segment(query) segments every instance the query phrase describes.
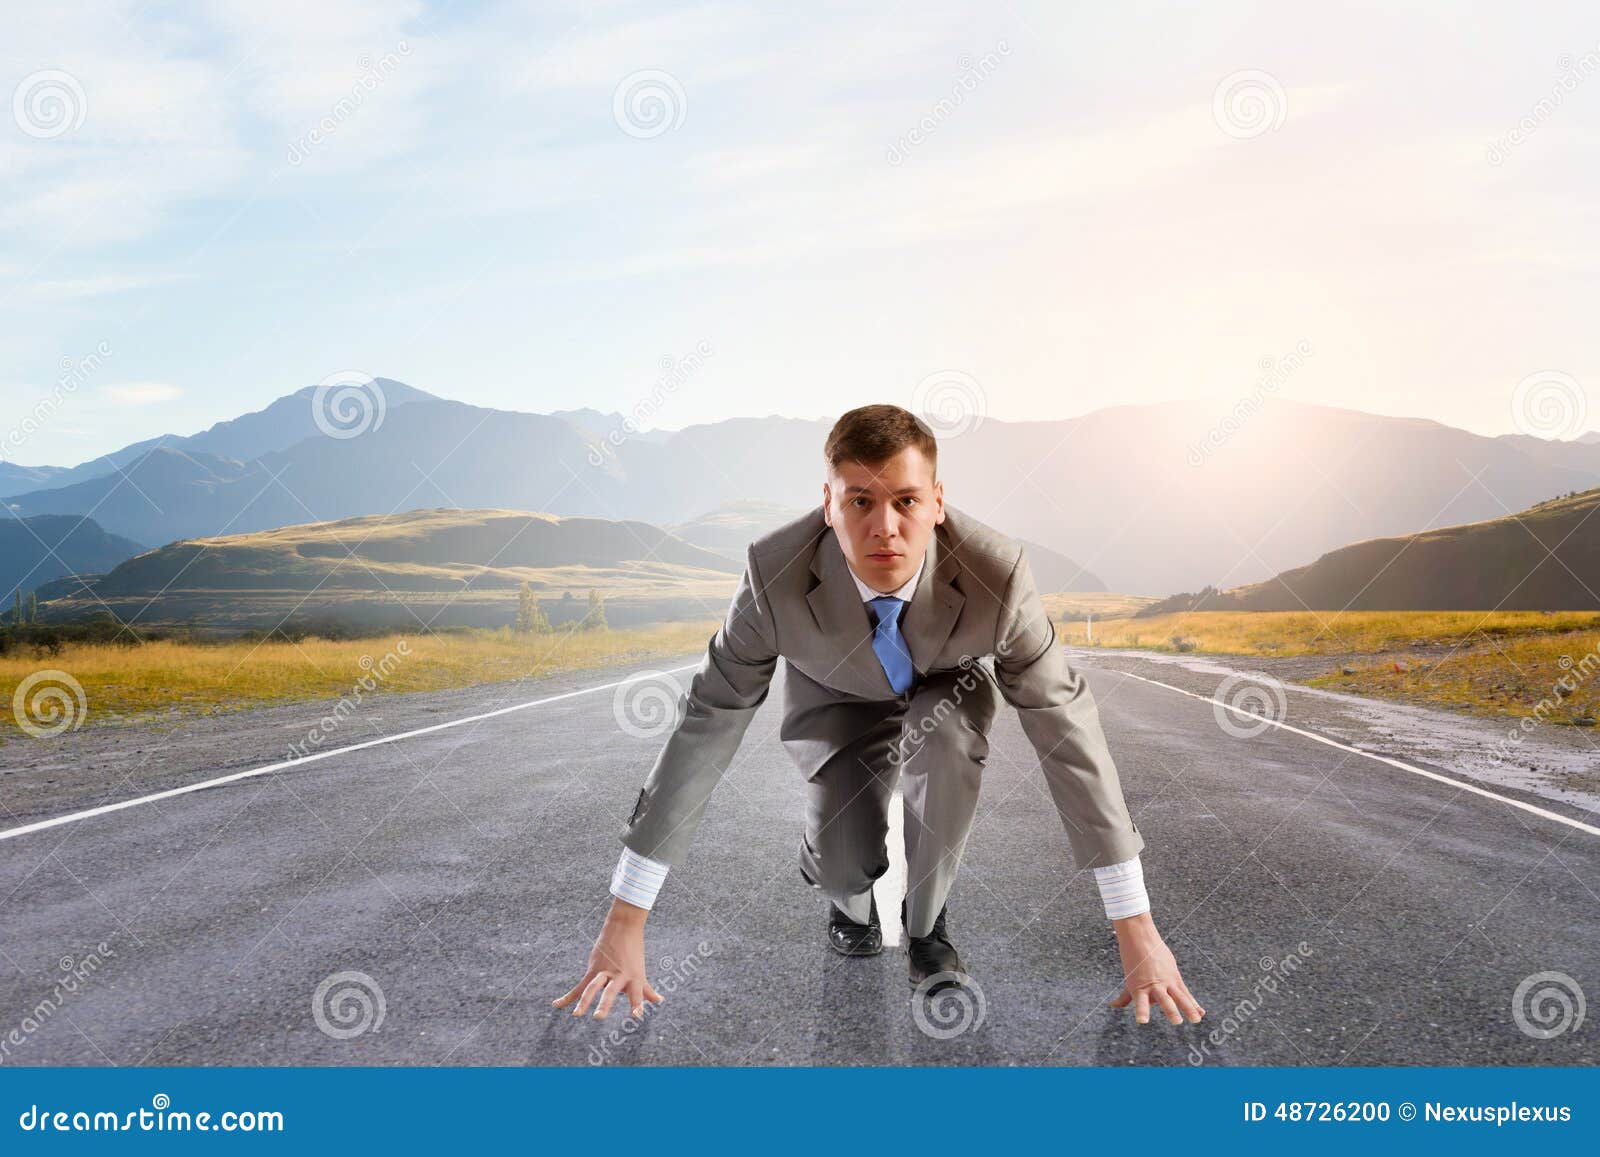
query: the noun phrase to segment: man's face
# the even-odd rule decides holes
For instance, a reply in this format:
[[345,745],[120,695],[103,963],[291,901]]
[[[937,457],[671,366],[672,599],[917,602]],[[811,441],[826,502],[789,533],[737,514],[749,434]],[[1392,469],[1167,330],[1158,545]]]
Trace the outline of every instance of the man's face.
[[909,581],[922,561],[933,528],[944,521],[942,481],[934,482],[932,466],[918,448],[908,447],[886,461],[869,465],[845,460],[831,472],[823,488],[823,504],[826,522],[833,527],[845,556],[855,573],[873,589],[887,593]]

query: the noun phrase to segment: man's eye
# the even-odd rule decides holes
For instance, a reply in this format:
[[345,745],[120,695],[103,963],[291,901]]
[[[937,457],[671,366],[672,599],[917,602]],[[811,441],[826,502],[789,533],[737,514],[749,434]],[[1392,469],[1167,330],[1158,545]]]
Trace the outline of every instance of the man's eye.
[[907,496],[904,500],[908,503],[914,503],[919,500],[913,496]]

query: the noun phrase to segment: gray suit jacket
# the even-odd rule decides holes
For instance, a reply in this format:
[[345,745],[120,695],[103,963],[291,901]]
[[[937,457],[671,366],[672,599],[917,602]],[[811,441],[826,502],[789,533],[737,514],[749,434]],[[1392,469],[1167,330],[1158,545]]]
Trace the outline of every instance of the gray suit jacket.
[[[725,619],[679,704],[681,720],[660,752],[620,838],[634,852],[668,864],[679,863],[693,840],[711,793],[730,764],[754,714],[765,700],[779,655],[787,661],[782,740],[808,779],[845,745],[868,730],[896,696],[871,645],[872,627],[833,527],[828,526],[819,507],[751,543],[744,575]],[[946,502],[945,518],[928,541],[927,562],[900,624],[918,676],[967,668],[990,655],[1000,693],[1018,712],[1067,832],[1077,869],[1129,860],[1143,848],[1143,838],[1130,818],[1089,687],[1065,662],[1021,546]]]

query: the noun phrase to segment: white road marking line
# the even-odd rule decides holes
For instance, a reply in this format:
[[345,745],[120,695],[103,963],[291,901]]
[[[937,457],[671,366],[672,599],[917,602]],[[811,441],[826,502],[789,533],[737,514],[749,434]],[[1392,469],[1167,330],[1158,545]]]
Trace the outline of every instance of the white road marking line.
[[[330,757],[443,730],[545,704],[609,689],[652,676],[633,676],[625,679],[585,688],[313,754],[64,815],[0,831],[0,841],[137,806],[305,764]],[[1243,710],[1213,698],[1137,674],[1101,668],[1219,706],[1242,717],[1295,733],[1320,743],[1450,785],[1600,837],[1600,828],[1537,806],[1385,756],[1359,749],[1322,735]],[[891,805],[889,841],[892,866],[876,886],[885,945],[897,945],[900,937],[898,909],[905,882],[903,831],[899,807]],[[666,670],[670,674],[699,668],[699,662]]]
[[697,669],[700,664],[696,663],[576,690],[522,703],[467,717],[353,744],[154,793],[26,824],[0,832],[1,841],[149,803],[289,768],[298,767],[322,759],[451,728],[517,711],[595,692],[607,690],[664,673],[670,674]]
[[1600,837],[1600,828],[1560,814],[1477,786],[1471,783],[1440,774],[1388,757],[1347,745],[1331,738],[1250,712],[1208,696],[1129,672],[1103,667],[1097,669],[1133,678],[1222,707],[1246,719],[1280,728],[1346,752],[1357,754],[1411,773],[1460,788],[1473,793]]
[[903,794],[898,778],[888,808],[886,841],[889,855],[889,869],[876,882],[874,888],[882,931],[882,942],[885,947],[899,947],[902,943],[902,928],[899,911],[902,898],[906,895],[907,874],[904,833]]

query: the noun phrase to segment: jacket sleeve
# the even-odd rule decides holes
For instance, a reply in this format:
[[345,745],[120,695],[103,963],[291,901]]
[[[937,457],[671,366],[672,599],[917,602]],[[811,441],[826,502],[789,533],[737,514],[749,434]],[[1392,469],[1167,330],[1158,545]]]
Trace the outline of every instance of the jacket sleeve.
[[728,768],[755,713],[767,697],[778,656],[774,625],[752,547],[747,553],[747,566],[724,623],[710,641],[704,658],[678,702],[679,722],[660,752],[620,836],[625,848],[670,866],[681,861],[692,842],[712,792]]
[[1017,709],[1023,730],[1036,751],[1050,792],[1068,834],[1076,868],[1104,867],[1127,860],[1139,853],[1145,844],[1127,809],[1118,774],[1101,727],[1092,692],[1080,674],[1068,666],[1038,592],[1025,554],[1020,554],[1008,579],[998,626],[994,665],[998,685],[1004,698]]

